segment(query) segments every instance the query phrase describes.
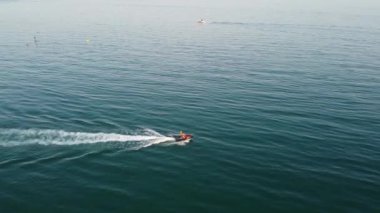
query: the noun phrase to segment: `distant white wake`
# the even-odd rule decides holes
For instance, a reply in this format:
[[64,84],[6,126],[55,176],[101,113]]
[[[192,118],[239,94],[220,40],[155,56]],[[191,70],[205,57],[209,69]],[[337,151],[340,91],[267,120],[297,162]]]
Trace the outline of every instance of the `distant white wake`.
[[174,138],[165,136],[158,133],[153,130],[148,129],[144,131],[143,135],[130,135],[110,133],[67,132],[62,130],[52,130],[30,129],[0,129],[0,146],[15,146],[36,144],[43,145],[70,145],[89,144],[111,142],[126,142],[130,143],[129,149],[138,149],[160,143],[173,141]]

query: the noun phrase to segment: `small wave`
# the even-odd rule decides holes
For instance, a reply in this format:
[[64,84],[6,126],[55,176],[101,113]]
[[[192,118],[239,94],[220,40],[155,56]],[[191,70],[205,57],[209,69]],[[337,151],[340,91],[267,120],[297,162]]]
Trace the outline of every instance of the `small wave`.
[[98,132],[100,133],[77,132],[68,132],[61,130],[52,130],[30,129],[0,129],[0,146],[16,146],[37,144],[42,145],[70,145],[89,144],[109,142],[124,142],[130,144],[129,149],[138,149],[165,142],[169,142],[174,140],[173,138],[162,135],[153,130],[145,129],[143,135],[130,135],[111,133],[106,133]]

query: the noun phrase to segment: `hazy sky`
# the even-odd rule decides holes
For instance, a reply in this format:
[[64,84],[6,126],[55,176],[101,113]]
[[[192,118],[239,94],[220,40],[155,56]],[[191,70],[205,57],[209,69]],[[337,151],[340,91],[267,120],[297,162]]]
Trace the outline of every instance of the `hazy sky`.
[[348,10],[376,10],[380,9],[380,0],[194,0],[190,1],[186,0],[141,0],[133,2],[143,4],[173,5],[205,6],[210,7],[238,7],[261,8],[269,8],[283,10],[294,9],[301,10],[299,9],[316,10],[323,10],[332,11],[337,10],[341,11]]
[[[263,8],[281,10],[311,10],[316,11],[320,10],[331,11],[361,11],[366,10],[380,13],[380,0],[190,0],[192,1],[186,0],[74,0],[35,0],[31,2],[55,2],[53,1],[62,2],[75,2],[78,6],[85,2],[100,2],[112,4],[116,2],[125,3],[144,5],[187,6],[212,7],[231,7],[233,8],[240,7],[256,9],[265,9]],[[0,0],[1,2],[29,2],[25,0]],[[91,7],[92,3],[87,6]]]

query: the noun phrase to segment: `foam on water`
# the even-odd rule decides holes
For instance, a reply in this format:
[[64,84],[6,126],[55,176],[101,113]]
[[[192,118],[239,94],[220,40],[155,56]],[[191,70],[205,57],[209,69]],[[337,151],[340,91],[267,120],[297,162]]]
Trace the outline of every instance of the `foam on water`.
[[15,146],[36,144],[43,145],[70,145],[89,144],[111,142],[127,142],[131,143],[131,149],[138,149],[165,142],[173,141],[174,139],[171,137],[164,136],[153,130],[148,129],[144,131],[143,135],[130,135],[111,133],[104,133],[100,132],[96,133],[80,132],[68,132],[61,130],[52,130],[30,129],[0,129],[0,146]]

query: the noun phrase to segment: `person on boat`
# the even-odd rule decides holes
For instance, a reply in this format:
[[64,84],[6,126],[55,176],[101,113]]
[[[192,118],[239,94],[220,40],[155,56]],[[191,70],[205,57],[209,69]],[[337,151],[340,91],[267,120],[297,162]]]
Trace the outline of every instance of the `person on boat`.
[[182,131],[180,131],[180,134],[179,134],[181,138],[181,139],[185,140],[187,137],[187,135]]

